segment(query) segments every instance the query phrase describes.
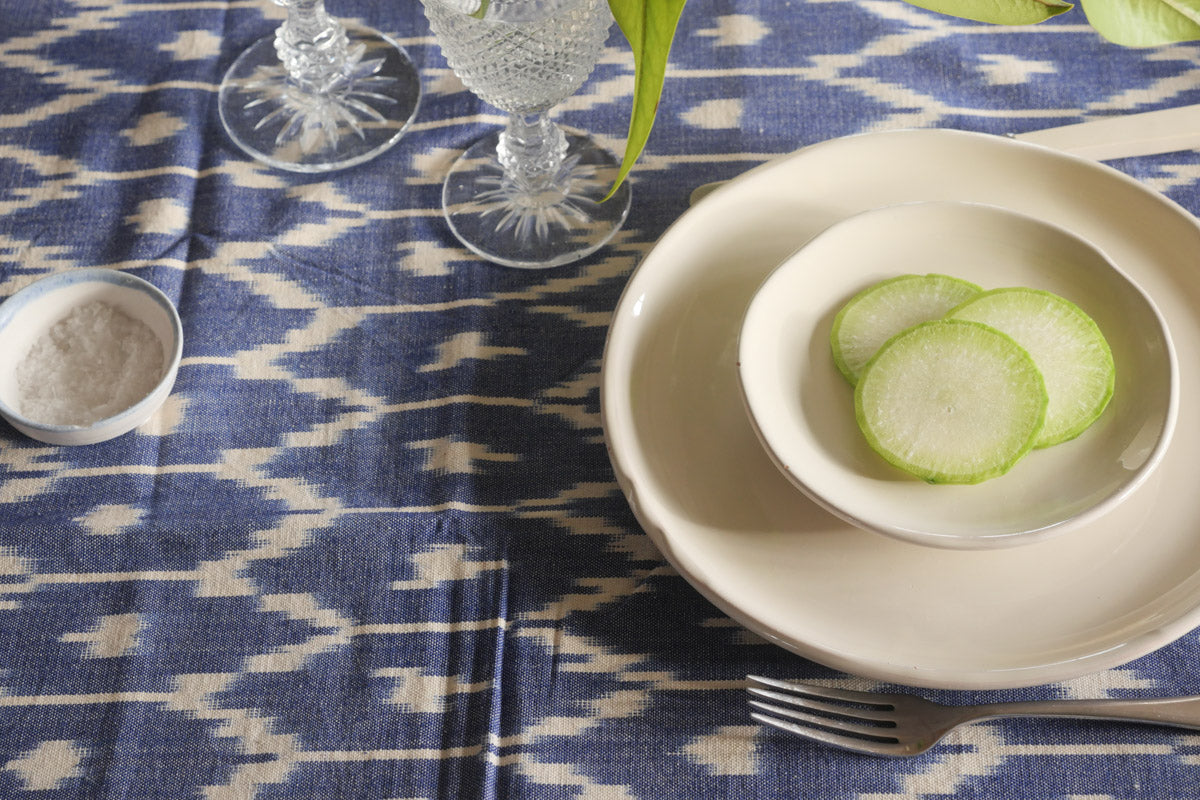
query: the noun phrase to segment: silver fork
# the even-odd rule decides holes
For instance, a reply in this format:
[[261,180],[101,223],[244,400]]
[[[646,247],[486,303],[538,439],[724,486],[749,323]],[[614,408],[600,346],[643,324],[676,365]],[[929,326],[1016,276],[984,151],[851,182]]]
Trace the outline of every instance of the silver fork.
[[913,695],[863,692],[748,675],[749,691],[755,698],[749,703],[764,713],[751,712],[753,720],[807,738],[852,751],[882,756],[913,756],[929,750],[951,730],[966,723],[991,718],[1025,716],[1085,718],[1115,720],[1200,729],[1200,696],[1124,700],[1120,699],[1013,702],[957,706],[942,705]]

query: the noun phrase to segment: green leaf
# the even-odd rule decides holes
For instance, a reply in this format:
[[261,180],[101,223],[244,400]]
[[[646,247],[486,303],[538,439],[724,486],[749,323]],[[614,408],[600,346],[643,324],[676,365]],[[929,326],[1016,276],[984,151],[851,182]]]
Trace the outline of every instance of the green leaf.
[[[1074,5],[1060,0],[906,0],[911,4],[935,12],[981,22],[1002,25],[1026,25],[1038,23],[1072,9]],[[1095,0],[1103,4],[1111,0]]]
[[670,49],[686,0],[609,0],[609,6],[619,27],[632,48],[635,67],[634,95],[627,142],[624,157],[618,175],[608,196],[612,195],[625,179],[642,152],[652,129],[663,87]]
[[1200,0],[1083,0],[1083,9],[1091,25],[1104,37],[1117,44],[1132,47],[1150,47],[1176,42],[1200,39]]

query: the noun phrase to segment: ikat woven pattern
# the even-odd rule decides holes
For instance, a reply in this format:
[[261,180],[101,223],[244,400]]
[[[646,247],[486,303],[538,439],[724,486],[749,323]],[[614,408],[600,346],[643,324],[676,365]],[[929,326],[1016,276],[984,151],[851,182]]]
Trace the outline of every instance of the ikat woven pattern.
[[[763,731],[749,720],[742,689],[747,671],[869,687],[755,638],[709,605],[667,565],[638,526],[616,484],[600,430],[598,383],[607,324],[626,280],[699,183],[727,177],[794,148],[840,135],[905,127],[950,127],[1001,133],[1075,121],[1090,116],[1200,102],[1200,48],[1119,49],[1094,35],[1079,10],[1032,29],[998,29],[938,16],[893,0],[691,0],[683,18],[657,126],[636,172],[630,221],[609,247],[579,264],[540,273],[483,264],[455,242],[440,215],[440,182],[453,157],[503,118],[464,89],[443,61],[415,0],[328,0],[331,13],[380,28],[404,44],[423,74],[420,116],[395,148],[358,168],[316,177],[279,172],[247,159],[222,132],[215,90],[234,57],[280,23],[284,11],[266,0],[0,0],[0,298],[51,272],[98,265],[133,272],[165,290],[182,314],[186,347],[174,394],[149,424],[109,443],[77,448],[45,446],[0,427],[0,797],[15,800],[405,800],[775,798],[1152,798],[1200,796],[1200,734],[1119,724],[998,720],[961,730],[928,755],[904,761],[859,757]],[[1200,693],[1200,641],[1193,635],[1122,668],[1062,684],[1008,692],[928,692],[947,700]],[[621,150],[632,91],[632,56],[616,29],[594,75],[555,115]],[[1115,166],[1200,211],[1200,155],[1187,153],[1118,161]]]

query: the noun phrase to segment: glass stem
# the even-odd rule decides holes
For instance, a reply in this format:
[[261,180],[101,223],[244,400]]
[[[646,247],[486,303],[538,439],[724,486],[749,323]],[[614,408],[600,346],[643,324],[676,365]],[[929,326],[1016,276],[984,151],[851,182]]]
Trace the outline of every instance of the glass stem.
[[499,135],[498,158],[505,171],[505,177],[516,184],[521,190],[529,192],[539,191],[553,186],[559,174],[568,146],[566,138],[561,129],[551,121],[546,111],[530,115],[510,114],[505,130]]
[[277,29],[275,41],[276,52],[291,78],[307,90],[322,93],[342,71],[347,59],[348,37],[341,23],[326,12],[323,0],[275,0],[288,9],[287,20]]

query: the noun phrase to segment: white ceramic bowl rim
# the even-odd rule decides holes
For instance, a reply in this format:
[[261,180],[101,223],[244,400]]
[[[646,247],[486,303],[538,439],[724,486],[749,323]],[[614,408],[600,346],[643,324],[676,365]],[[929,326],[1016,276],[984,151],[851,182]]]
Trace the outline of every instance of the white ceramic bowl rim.
[[[771,458],[789,480],[821,506],[853,525],[918,543],[957,548],[987,548],[1024,544],[1062,533],[1110,511],[1140,486],[1160,461],[1173,435],[1178,402],[1176,354],[1166,323],[1153,300],[1097,246],[1058,225],[984,202],[922,201],[883,206],[849,216],[816,235],[767,275],[749,305],[739,340],[738,380],[752,426]],[[1116,355],[1138,355],[1137,368],[1162,375],[1149,409],[1128,399],[1118,399],[1109,413],[1130,418],[1115,453],[1087,451],[1090,457],[1066,460],[1066,455],[1085,441],[1032,454],[1032,462],[1054,456],[1057,467],[1072,466],[1103,454],[1113,468],[1073,471],[1097,477],[1075,487],[1062,509],[1047,509],[1048,498],[1021,486],[1048,486],[1055,468],[1046,466],[1031,474],[1020,464],[1009,478],[972,487],[930,487],[919,481],[893,481],[867,470],[867,465],[891,473],[873,453],[843,460],[828,455],[829,443],[822,444],[801,402],[781,398],[786,389],[805,384],[828,384],[838,399],[845,386],[825,348],[820,351],[829,364],[810,355],[815,342],[828,342],[824,309],[847,292],[889,275],[893,263],[876,255],[878,236],[899,230],[899,250],[889,254],[917,272],[910,250],[930,258],[928,271],[959,275],[989,288],[1024,284],[1007,270],[1020,269],[1030,286],[1087,268],[1087,276],[1120,296],[1119,301],[1145,325],[1144,337],[1154,342],[1153,356],[1117,346],[1132,338],[1118,323],[1123,321],[1105,310]],[[983,242],[1005,242],[1019,232],[1040,243],[1032,257],[1020,252],[989,264],[984,253],[972,262],[967,251]],[[847,421],[826,420],[833,429],[854,428],[839,441],[865,450],[849,407],[823,395],[820,409],[842,411]],[[918,244],[947,225],[964,231],[943,260],[938,248]],[[1154,431],[1154,445],[1135,468],[1124,462],[1132,440]],[[818,281],[813,258],[837,261],[841,269]],[[795,310],[795,299],[810,288],[806,301],[819,309]],[[1160,422],[1155,430],[1138,412],[1117,409],[1140,409]],[[782,359],[794,349],[805,356]],[[855,447],[837,447],[838,452],[855,451]],[[959,519],[964,508],[976,510]],[[1080,267],[1050,266],[1056,262]]]
[[170,323],[174,345],[166,360],[162,377],[153,390],[135,404],[118,413],[84,426],[45,423],[31,419],[0,399],[0,414],[30,428],[50,432],[67,432],[83,430],[126,418],[142,410],[145,403],[150,402],[164,381],[172,380],[182,356],[182,326],[176,307],[159,288],[145,280],[131,274],[107,268],[90,267],[51,274],[39,279],[0,302],[0,335],[17,314],[31,302],[50,293],[81,283],[105,283],[138,291],[146,295],[165,311]]
[[[996,690],[1059,682],[1124,664],[1193,631],[1200,622],[1200,554],[1195,533],[1200,524],[1200,493],[1195,492],[1196,452],[1182,445],[1200,436],[1200,374],[1185,356],[1200,347],[1200,290],[1194,263],[1200,244],[1200,224],[1190,212],[1136,179],[1098,162],[987,134],[940,129],[859,134],[810,146],[742,175],[685,213],[645,256],[625,287],[609,330],[601,376],[601,416],[616,478],[637,520],[670,563],[711,602],[765,639],[835,669],[884,681],[955,690]],[[735,376],[735,328],[754,288],[810,235],[851,214],[888,204],[922,200],[984,201],[1050,219],[1098,244],[1156,299],[1178,348],[1180,389],[1175,441],[1145,486],[1119,507],[1079,531],[1033,545],[972,553],[922,546],[861,530],[824,511],[778,473],[745,420]],[[678,413],[679,398],[695,402],[691,413]]]

